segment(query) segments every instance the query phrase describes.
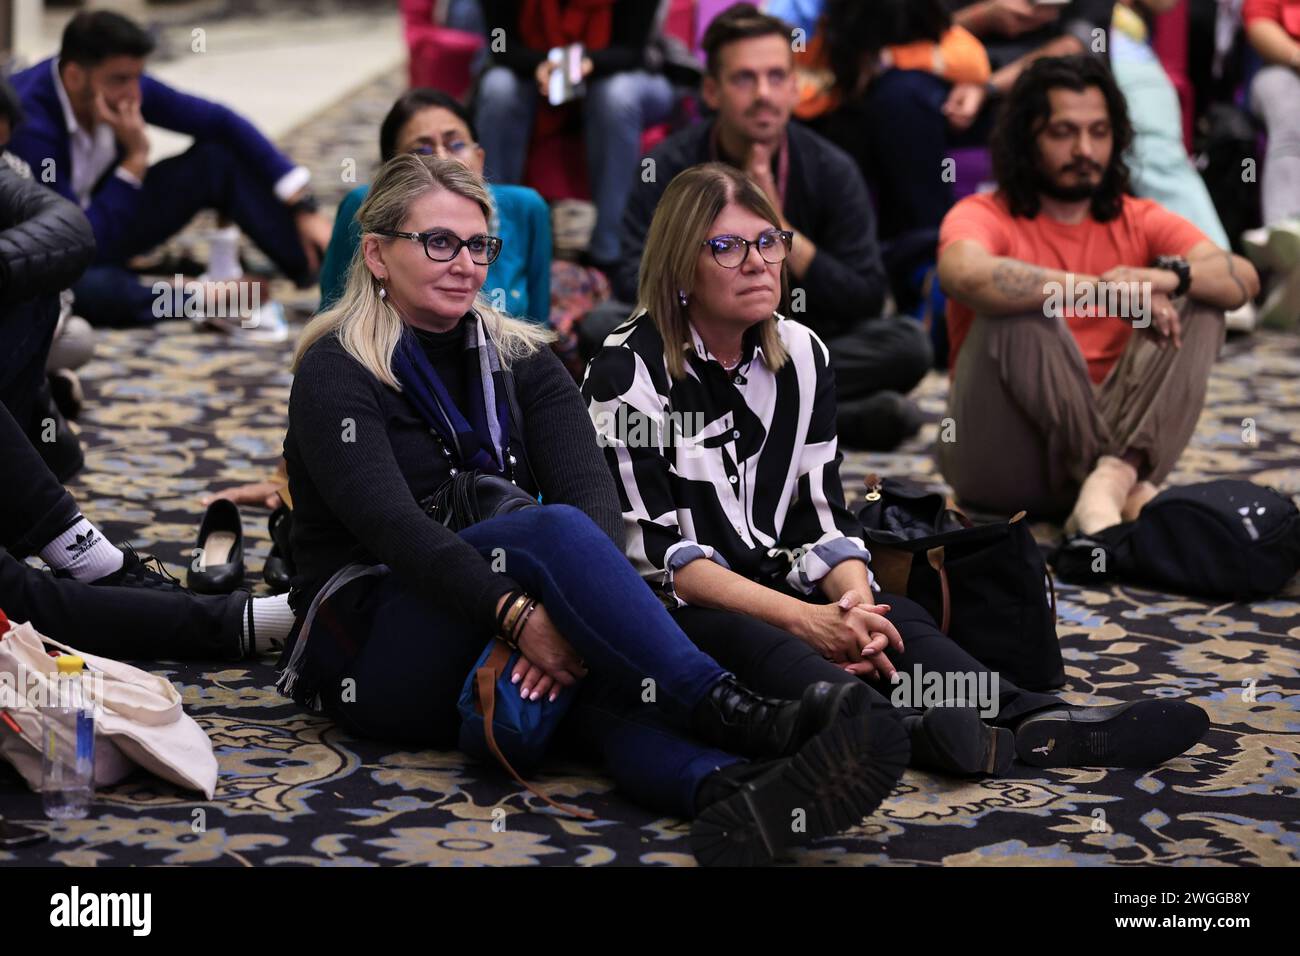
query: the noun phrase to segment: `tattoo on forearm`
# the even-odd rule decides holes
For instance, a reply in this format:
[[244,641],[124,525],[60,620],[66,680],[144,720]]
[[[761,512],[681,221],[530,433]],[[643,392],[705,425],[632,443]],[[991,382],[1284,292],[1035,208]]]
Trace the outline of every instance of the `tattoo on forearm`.
[[994,267],[991,278],[994,288],[1009,298],[1021,300],[1034,295],[1043,293],[1046,273],[1042,269],[1012,260],[1002,260]]
[[1226,260],[1228,272],[1228,276],[1235,284],[1238,288],[1242,296],[1241,302],[1237,308],[1245,305],[1249,301],[1250,296],[1244,284],[1235,272],[1235,266],[1233,254],[1225,251],[1224,255]]

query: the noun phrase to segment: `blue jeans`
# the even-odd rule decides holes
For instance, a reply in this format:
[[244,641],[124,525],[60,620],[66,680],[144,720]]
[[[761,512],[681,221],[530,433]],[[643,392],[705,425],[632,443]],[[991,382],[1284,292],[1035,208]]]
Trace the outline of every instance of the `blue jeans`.
[[78,312],[95,325],[130,326],[155,323],[152,291],[123,266],[131,258],[149,251],[179,232],[202,209],[213,209],[230,219],[300,288],[312,280],[292,210],[274,194],[272,184],[223,144],[213,141],[198,141],[185,152],[151,166],[142,182],[142,213],[116,249],[101,250],[95,262],[73,286]]
[[[590,81],[583,103],[588,169],[597,217],[590,244],[590,255],[598,262],[611,262],[619,256],[618,226],[636,176],[642,130],[671,116],[674,99],[673,87],[665,77],[643,71],[626,71]],[[485,154],[485,174],[492,183],[521,184],[539,95],[533,77],[524,78],[503,66],[493,66],[483,74],[476,96],[476,126]]]
[[[488,561],[503,562],[505,571],[529,593],[539,598],[559,632],[573,645],[590,672],[572,693],[578,694],[565,720],[565,732],[597,752],[618,784],[635,800],[664,812],[693,816],[695,789],[709,773],[742,759],[701,745],[689,737],[692,712],[726,671],[688,639],[622,554],[582,511],[563,504],[529,508],[475,525],[461,533]],[[344,670],[337,689],[322,690],[321,703],[328,714],[356,735],[423,746],[454,747],[459,727],[457,702],[463,683],[489,638],[423,594],[390,575],[374,579],[362,613],[371,623],[351,664]],[[354,693],[344,696],[342,681],[350,677]]]

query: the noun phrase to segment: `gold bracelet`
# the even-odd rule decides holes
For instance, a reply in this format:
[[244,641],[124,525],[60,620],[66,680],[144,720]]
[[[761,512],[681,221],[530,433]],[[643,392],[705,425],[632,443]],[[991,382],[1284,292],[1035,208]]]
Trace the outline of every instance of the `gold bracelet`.
[[500,636],[510,645],[516,622],[530,600],[527,594],[521,593],[510,606],[503,619]]

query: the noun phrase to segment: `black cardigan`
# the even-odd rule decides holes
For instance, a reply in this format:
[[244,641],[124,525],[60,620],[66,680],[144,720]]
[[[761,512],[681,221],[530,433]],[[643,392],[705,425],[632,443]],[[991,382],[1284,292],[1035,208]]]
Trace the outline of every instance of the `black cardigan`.
[[[416,502],[433,493],[448,476],[448,465],[429,427],[403,395],[386,386],[363,368],[331,334],[314,344],[303,357],[292,386],[284,450],[293,505],[292,548],[296,567],[294,607],[301,614],[330,575],[349,562],[383,563],[408,584],[463,615],[470,624],[488,634],[495,630],[495,605],[502,595],[518,585],[504,574],[495,573],[475,549],[426,515]],[[518,483],[550,504],[566,503],[583,510],[622,551],[624,539],[621,510],[613,480],[603,460],[586,407],[571,377],[548,348],[512,365],[522,420],[523,444],[538,487],[522,475]],[[520,436],[512,432],[512,444],[517,447]]]

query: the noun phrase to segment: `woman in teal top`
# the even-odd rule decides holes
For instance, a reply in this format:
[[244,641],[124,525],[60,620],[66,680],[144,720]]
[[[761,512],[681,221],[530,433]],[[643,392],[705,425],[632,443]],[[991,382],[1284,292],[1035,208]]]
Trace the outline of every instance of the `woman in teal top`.
[[[497,308],[514,316],[543,324],[548,322],[550,302],[551,229],[548,206],[535,190],[517,185],[489,185],[496,207],[496,218],[489,229],[504,240],[500,254],[489,269],[483,291]],[[479,145],[468,112],[456,100],[441,91],[416,88],[399,97],[380,127],[380,149],[383,162],[402,152],[438,155],[458,160],[481,176],[484,163],[484,149]],[[346,196],[336,212],[332,236],[320,272],[321,310],[329,307],[340,295],[345,284],[348,268],[360,242],[360,228],[355,216],[370,187],[361,184]]]

